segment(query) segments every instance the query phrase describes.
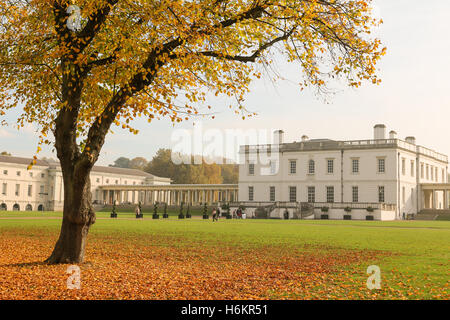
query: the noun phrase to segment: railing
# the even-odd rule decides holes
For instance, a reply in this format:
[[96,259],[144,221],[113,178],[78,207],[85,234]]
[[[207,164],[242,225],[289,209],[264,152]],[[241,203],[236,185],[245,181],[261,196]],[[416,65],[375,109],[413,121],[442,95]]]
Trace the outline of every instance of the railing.
[[344,209],[348,207],[352,208],[353,209],[366,209],[370,207],[374,209],[379,209],[387,211],[395,211],[396,209],[396,205],[394,204],[381,203],[359,202],[335,202],[331,203],[325,202],[314,202],[316,203],[311,203],[313,204],[315,208],[319,208],[326,207],[333,209]]
[[[337,147],[344,148],[365,148],[373,146],[385,146],[390,145],[399,147],[409,151],[431,157],[444,162],[448,162],[448,156],[425,147],[414,144],[398,139],[372,139],[370,140],[362,140],[340,141],[334,141]],[[240,146],[240,153],[249,153],[266,152],[270,151],[277,152],[278,148],[282,148],[283,145],[277,146],[279,145],[262,144],[260,145],[246,145]],[[328,144],[324,146],[320,143],[318,143],[319,148],[329,149],[334,147]],[[304,143],[309,143],[307,142],[301,142]]]
[[331,209],[344,209],[347,207],[354,209],[366,209],[369,207],[386,211],[396,211],[396,205],[394,204],[381,203],[361,202],[335,202],[331,203],[327,202],[317,202],[311,203],[303,202],[297,202],[275,201],[277,202],[263,201],[260,202],[256,201],[243,201],[241,202],[231,202],[229,207],[237,207],[241,206],[254,208],[257,207],[263,207],[273,205],[277,208],[298,208],[302,204],[309,204],[317,208],[327,207]]

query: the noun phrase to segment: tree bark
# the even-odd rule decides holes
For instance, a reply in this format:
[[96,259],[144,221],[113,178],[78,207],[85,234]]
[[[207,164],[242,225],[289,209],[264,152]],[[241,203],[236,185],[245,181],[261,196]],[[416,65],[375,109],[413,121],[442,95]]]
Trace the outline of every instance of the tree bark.
[[51,255],[46,261],[51,264],[64,263],[82,263],[84,260],[87,237],[90,227],[95,221],[95,213],[91,204],[91,200],[90,181],[89,176],[90,170],[82,174],[68,168],[61,166],[63,171],[64,183],[64,204],[63,219],[59,238]]

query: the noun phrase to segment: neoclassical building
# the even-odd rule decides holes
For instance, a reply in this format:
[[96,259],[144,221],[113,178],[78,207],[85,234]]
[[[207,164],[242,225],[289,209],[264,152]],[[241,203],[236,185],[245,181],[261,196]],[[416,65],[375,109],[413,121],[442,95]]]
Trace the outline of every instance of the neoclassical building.
[[[90,177],[93,203],[98,205],[127,204],[136,204],[140,202],[145,205],[150,205],[156,202],[162,202],[171,205],[179,205],[183,202],[193,205],[199,205],[206,202],[210,204],[221,202],[237,201],[238,188],[237,184],[171,184],[170,178],[159,177],[140,170],[113,167],[93,166]],[[17,211],[62,211],[64,202],[64,188],[61,168],[58,162],[42,160],[38,160],[31,170],[26,169],[33,159],[8,156],[0,156],[0,210]]]
[[448,156],[416,144],[415,137],[398,138],[395,130],[386,135],[386,125],[375,125],[373,140],[342,141],[327,139],[310,139],[303,135],[299,141],[283,142],[283,131],[279,130],[274,133],[274,143],[267,145],[249,145],[241,146],[240,151],[241,164],[239,170],[239,201],[258,202],[262,205],[273,203],[308,203],[315,207],[315,217],[320,218],[323,213],[318,209],[327,206],[329,218],[343,219],[344,208],[354,208],[352,215],[363,220],[368,213],[362,209],[371,207],[376,209],[376,219],[381,220],[399,219],[408,214],[416,214],[424,209],[448,209],[448,191],[450,187],[448,183]]
[[[63,209],[64,191],[62,173],[59,163],[50,161],[38,160],[31,170],[26,169],[33,159],[8,156],[0,156],[0,210],[33,211],[59,211]],[[91,190],[94,203],[103,203],[108,201],[108,193],[101,188],[108,186],[141,186],[170,185],[171,181],[169,178],[158,177],[140,170],[111,167],[94,166],[90,176],[91,180]],[[138,195],[131,190],[123,193],[122,202],[138,203]]]

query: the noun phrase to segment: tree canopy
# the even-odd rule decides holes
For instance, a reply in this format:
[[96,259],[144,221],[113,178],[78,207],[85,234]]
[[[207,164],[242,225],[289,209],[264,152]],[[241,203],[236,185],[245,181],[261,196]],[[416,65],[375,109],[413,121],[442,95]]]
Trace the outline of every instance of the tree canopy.
[[72,14],[68,8],[72,1],[56,0],[41,0],[23,1],[18,0],[0,2],[0,114],[11,108],[23,106],[23,111],[18,120],[19,126],[29,122],[38,124],[41,130],[41,143],[51,143],[48,133],[56,130],[55,121],[60,111],[66,108],[72,109],[75,120],[72,125],[77,143],[88,158],[97,160],[102,135],[113,124],[135,132],[129,122],[136,117],[145,116],[150,121],[156,117],[168,117],[177,123],[199,113],[198,106],[205,104],[206,93],[223,94],[236,98],[236,112],[246,116],[243,100],[252,79],[261,77],[263,71],[269,69],[273,54],[277,52],[296,64],[305,77],[300,86],[313,85],[323,89],[331,78],[345,78],[350,86],[359,86],[364,79],[378,84],[375,65],[386,50],[380,46],[380,41],[370,36],[371,28],[381,22],[372,18],[370,0],[229,0],[207,0],[189,1],[179,0],[135,1],[107,0],[80,0],[72,2],[81,8],[81,29],[74,32],[66,25]]
[[[182,184],[219,184],[223,183],[234,184],[238,183],[238,166],[235,164],[218,164],[211,161],[204,161],[200,164],[194,164],[193,160],[195,156],[191,156],[191,164],[187,164],[183,163],[179,164],[174,164],[172,160],[172,151],[169,149],[159,149],[156,154],[144,169],[147,172],[158,176],[171,178],[173,183]],[[227,163],[226,161],[222,161],[223,163]]]
[[200,113],[199,108],[206,104],[207,94],[224,95],[235,98],[234,110],[244,118],[251,115],[245,110],[244,97],[252,80],[265,75],[274,79],[277,74],[269,72],[275,54],[296,65],[303,78],[300,87],[312,85],[322,91],[333,78],[345,79],[349,86],[358,87],[365,80],[378,84],[376,64],[385,51],[379,40],[370,35],[372,28],[380,23],[371,16],[371,0],[133,0],[9,0],[0,2],[0,117],[9,110],[17,108],[19,112],[17,122],[20,127],[33,122],[40,130],[40,144],[54,144],[62,170],[64,185],[64,209],[60,236],[48,261],[52,263],[83,262],[88,230],[95,221],[89,174],[98,158],[112,124],[137,133],[131,126],[131,120],[142,116],[151,121],[155,118],[167,117],[176,124]]

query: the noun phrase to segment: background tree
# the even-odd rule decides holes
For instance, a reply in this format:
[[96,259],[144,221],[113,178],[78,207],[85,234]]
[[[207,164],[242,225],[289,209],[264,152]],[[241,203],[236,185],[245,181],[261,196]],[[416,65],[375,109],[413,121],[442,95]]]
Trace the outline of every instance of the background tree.
[[11,156],[11,153],[9,153],[6,151],[2,151],[0,154],[1,155],[7,156]]
[[205,103],[207,93],[227,95],[236,99],[236,112],[245,118],[246,114],[243,101],[252,79],[261,77],[263,70],[270,70],[272,53],[279,52],[287,61],[296,63],[305,78],[301,86],[313,85],[322,91],[331,78],[344,78],[350,86],[359,86],[364,79],[378,84],[375,64],[384,53],[379,40],[370,38],[371,27],[380,23],[371,18],[370,0],[205,0],[191,1],[175,0],[135,1],[113,0],[79,0],[75,2],[81,9],[82,18],[80,30],[70,29],[67,21],[75,17],[68,13],[69,0],[0,1],[0,115],[9,109],[18,108],[22,111],[18,118],[18,124],[35,123],[40,129],[40,143],[53,144],[61,165],[64,182],[64,210],[60,236],[48,261],[52,263],[75,263],[83,261],[87,235],[90,227],[95,221],[95,213],[92,207],[89,174],[98,158],[107,134],[113,124],[137,133],[129,124],[136,117],[145,116],[150,121],[156,117],[169,117],[175,124],[199,113],[198,107]]
[[129,159],[125,157],[119,157],[119,158],[115,160],[113,165],[109,165],[112,167],[126,168],[130,168],[130,159]]
[[136,157],[132,159],[129,164],[129,168],[141,170],[145,170],[143,169],[147,166],[148,162],[145,158],[141,157]]

